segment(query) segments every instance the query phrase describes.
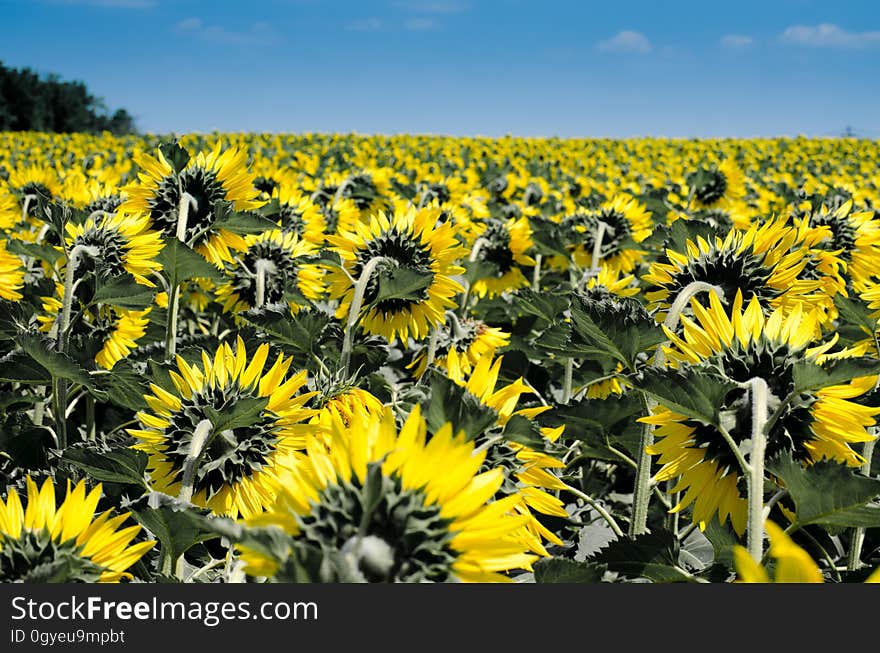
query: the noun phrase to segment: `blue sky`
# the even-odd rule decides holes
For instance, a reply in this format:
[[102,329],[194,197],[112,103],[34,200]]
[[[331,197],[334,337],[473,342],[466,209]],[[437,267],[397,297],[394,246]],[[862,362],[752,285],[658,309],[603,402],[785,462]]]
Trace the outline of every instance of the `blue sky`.
[[140,129],[155,132],[221,131],[420,133],[496,136],[506,134],[541,136],[722,136],[837,135],[849,124],[862,136],[880,138],[880,13],[876,2],[833,2],[804,0],[715,2],[697,1],[665,2],[625,0],[565,2],[514,0],[393,0],[350,2],[323,0],[252,0],[248,2],[190,0],[0,0],[0,61],[83,81],[111,107],[125,107],[136,116]]

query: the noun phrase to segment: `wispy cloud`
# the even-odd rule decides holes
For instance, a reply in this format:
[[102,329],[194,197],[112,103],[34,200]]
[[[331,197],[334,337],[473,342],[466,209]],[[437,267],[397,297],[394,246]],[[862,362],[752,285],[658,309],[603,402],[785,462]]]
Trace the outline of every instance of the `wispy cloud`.
[[346,29],[351,31],[368,32],[381,30],[383,26],[381,19],[374,17],[368,17],[370,18],[357,19],[346,24]]
[[738,34],[729,34],[724,36],[720,40],[720,45],[727,49],[744,49],[753,45],[754,39],[750,36]]
[[420,17],[408,19],[403,23],[404,29],[411,31],[423,31],[436,29],[440,25],[437,21],[431,18]]
[[623,30],[607,40],[600,41],[595,47],[602,52],[646,54],[652,52],[652,46],[648,38],[643,34],[639,32],[630,30]]
[[53,0],[53,4],[82,5],[111,8],[130,9],[147,9],[155,7],[158,4],[157,0]]
[[211,42],[227,45],[266,45],[276,42],[278,38],[277,34],[267,22],[254,22],[247,29],[239,30],[232,30],[216,25],[205,24],[203,20],[197,17],[189,17],[175,24],[174,29],[178,34],[185,35]]
[[880,31],[873,31],[851,32],[833,24],[823,23],[815,26],[799,25],[790,26],[780,34],[779,39],[783,44],[811,47],[848,48],[859,48],[880,45]]

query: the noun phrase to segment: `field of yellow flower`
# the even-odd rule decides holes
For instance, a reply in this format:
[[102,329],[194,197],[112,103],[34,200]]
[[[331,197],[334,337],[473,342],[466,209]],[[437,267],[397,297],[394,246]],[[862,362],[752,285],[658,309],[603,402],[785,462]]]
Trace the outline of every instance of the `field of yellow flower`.
[[698,140],[587,140],[405,136],[213,134],[175,138],[0,133],[0,519],[0,582],[450,582],[866,582],[880,565],[880,474],[872,462],[880,407],[880,142],[854,139]]

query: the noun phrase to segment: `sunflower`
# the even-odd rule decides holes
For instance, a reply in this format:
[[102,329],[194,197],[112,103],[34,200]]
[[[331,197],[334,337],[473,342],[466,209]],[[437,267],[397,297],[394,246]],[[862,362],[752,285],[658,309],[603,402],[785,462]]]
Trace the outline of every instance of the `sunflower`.
[[690,176],[687,180],[693,200],[693,204],[697,209],[718,208],[726,208],[741,200],[745,195],[745,177],[742,171],[733,159],[728,158],[721,163],[707,168],[702,168],[696,173]]
[[311,199],[289,184],[282,184],[273,192],[273,197],[277,198],[279,203],[279,211],[277,217],[281,231],[296,233],[301,239],[319,246],[323,244],[325,239],[326,221],[320,207],[314,203]]
[[[486,456],[446,424],[429,438],[425,422],[416,406],[398,433],[390,408],[377,416],[355,411],[348,425],[335,411],[330,422],[330,446],[315,438],[309,440],[307,459],[286,474],[276,503],[264,514],[251,521],[256,525],[278,525],[299,541],[351,559],[364,580],[403,582],[509,582],[508,571],[529,570],[537,556],[527,552],[521,538],[525,518],[513,512],[522,499],[515,495],[492,501],[505,479],[500,468],[479,473]],[[251,575],[273,576],[284,562],[243,547],[242,556]]]
[[13,229],[18,223],[20,219],[20,209],[14,195],[7,190],[4,184],[0,181],[0,230],[4,231]]
[[[296,233],[274,230],[256,234],[248,235],[245,239],[247,246],[246,250],[237,254],[233,263],[225,262],[224,269],[228,281],[217,288],[217,297],[225,310],[233,312],[244,311],[257,306],[258,295],[262,292],[262,304],[278,303],[286,298],[292,310],[297,310],[311,300],[319,300],[323,294],[323,271],[320,266],[306,262],[317,253],[316,247],[311,243],[298,237]],[[291,292],[297,293],[299,297],[291,297]],[[262,268],[263,280],[258,279]]]
[[127,357],[137,346],[137,341],[144,336],[149,322],[147,316],[152,308],[139,311],[128,310],[120,308],[107,306],[102,308],[103,315],[96,326],[96,330],[103,331],[103,346],[95,357],[97,365],[109,371],[120,360]]
[[815,240],[814,249],[822,250],[842,261],[851,284],[858,290],[866,289],[880,274],[880,220],[875,219],[873,211],[853,211],[853,200],[849,200],[833,211],[823,205],[819,210],[810,213],[807,218]]
[[202,152],[191,158],[184,169],[177,174],[159,150],[157,159],[143,152],[134,157],[142,172],[138,173],[139,182],[123,187],[129,198],[119,206],[118,212],[148,217],[166,238],[176,237],[179,209],[183,193],[188,193],[194,200],[189,209],[184,240],[216,266],[233,259],[230,250],[243,250],[247,247],[244,239],[231,231],[213,226],[215,204],[220,201],[230,202],[236,211],[246,211],[260,207],[259,192],[253,186],[254,176],[246,170],[247,152],[241,149],[228,149],[222,152],[219,141],[211,152]]
[[653,228],[651,214],[643,203],[630,196],[619,193],[604,203],[595,211],[579,211],[563,219],[562,226],[581,235],[581,241],[572,250],[573,261],[580,267],[593,268],[593,253],[596,243],[596,238],[601,226],[602,236],[599,245],[602,262],[614,271],[625,274],[632,271],[646,253],[636,246],[652,234]]
[[495,297],[504,292],[513,290],[530,285],[528,280],[519,266],[534,266],[536,261],[525,253],[532,247],[531,227],[526,217],[503,220],[493,218],[485,222],[485,227],[480,233],[478,238],[472,246],[471,259],[493,265],[496,269],[493,275],[478,279],[472,284],[471,292],[479,297]]
[[[816,332],[814,315],[803,313],[799,305],[789,314],[777,309],[767,318],[755,296],[743,310],[743,295],[739,291],[728,314],[713,293],[707,309],[695,299],[690,302],[696,321],[682,315],[683,333],[681,337],[663,327],[672,344],[666,350],[668,360],[742,383],[761,376],[769,386],[770,404],[784,406],[767,434],[767,457],[788,451],[805,465],[827,458],[857,467],[865,461],[849,444],[874,440],[869,430],[880,410],[849,401],[873,389],[875,377],[865,377],[815,390],[794,393],[796,363],[805,359],[820,365],[832,355],[826,353],[835,340],[809,348]],[[663,481],[680,478],[671,492],[685,491],[684,498],[672,509],[679,512],[693,503],[693,519],[703,527],[717,513],[721,523],[729,518],[736,532],[743,533],[747,515],[746,500],[739,490],[744,479],[733,452],[715,427],[697,422],[660,406],[653,415],[639,420],[656,426],[656,442],[648,452],[659,457],[660,468],[655,480]],[[751,408],[743,389],[730,392],[720,408],[732,439],[738,444],[751,437]]]
[[[170,392],[155,384],[150,385],[153,394],[144,396],[152,412],[142,411],[136,414],[143,428],[127,431],[140,441],[133,447],[149,454],[148,467],[156,490],[176,495],[180,492],[184,464],[190,454],[197,431],[209,429],[194,475],[193,502],[220,515],[249,517],[262,511],[274,498],[280,471],[293,463],[297,451],[305,448],[305,437],[315,428],[304,423],[315,412],[302,407],[315,393],[296,394],[306,383],[306,372],[300,372],[285,380],[292,360],[280,354],[269,370],[264,372],[270,345],[262,344],[250,358],[240,336],[234,349],[227,343],[221,344],[212,358],[203,350],[201,367],[177,358],[177,370],[169,373],[175,392]],[[230,417],[243,405],[254,407],[244,420],[241,415]],[[219,419],[235,425],[215,432],[213,422]]]
[[[507,477],[507,490],[510,494],[519,493],[525,501],[517,507],[517,511],[529,517],[526,527],[530,535],[530,546],[534,552],[545,553],[540,537],[560,546],[562,541],[535,517],[532,512],[564,518],[568,517],[562,502],[547,491],[567,489],[565,484],[549,470],[565,467],[563,462],[545,452],[504,439],[491,438],[486,432],[476,438],[476,444],[481,447],[488,447],[487,464],[505,469]],[[510,384],[497,388],[503,357],[494,358],[487,354],[480,358],[469,375],[447,369],[447,376],[497,415],[497,425],[504,426],[514,415],[530,419],[549,410],[549,406],[517,409],[520,397],[534,392],[521,378]],[[563,426],[556,428],[540,428],[539,433],[546,441],[548,449],[557,441],[564,430]]]
[[824,583],[824,578],[818,566],[806,551],[796,544],[782,528],[769,520],[764,524],[770,540],[769,556],[774,559],[774,576],[772,582],[766,569],[752,558],[746,549],[738,545],[734,547],[733,554],[739,582],[748,583]]
[[[379,257],[383,259],[367,284],[364,296],[365,315],[361,322],[366,333],[383,336],[393,343],[399,337],[403,342],[410,336],[417,340],[425,338],[433,327],[444,322],[446,309],[455,307],[454,296],[464,289],[451,277],[465,271],[454,263],[464,251],[456,242],[454,229],[447,223],[437,226],[437,210],[410,208],[404,212],[397,212],[390,218],[383,213],[375,214],[368,224],[357,223],[355,231],[343,231],[327,238],[342,259],[345,269],[331,268],[328,277],[330,297],[341,301],[335,316],[340,319],[347,317],[355,292],[355,283],[370,260]],[[381,275],[394,274],[398,267],[429,280],[426,286],[407,297],[395,297],[377,300]]]
[[785,220],[777,219],[761,224],[755,224],[746,232],[731,230],[723,239],[719,236],[686,241],[684,253],[667,247],[664,257],[650,264],[649,272],[641,278],[653,286],[644,294],[651,310],[658,310],[657,318],[661,321],[677,295],[692,282],[701,281],[719,286],[726,298],[733,298],[740,290],[747,299],[757,298],[762,305],[771,308],[789,308],[798,303],[827,308],[833,301],[823,291],[823,282],[819,279],[805,279],[802,274],[810,261],[803,231],[786,224]]
[[27,500],[24,508],[16,488],[9,488],[5,502],[0,498],[0,582],[117,582],[132,575],[125,571],[155,545],[154,540],[130,544],[140,531],[139,524],[118,529],[130,515],[126,513],[113,516],[113,510],[108,510],[95,517],[95,511],[102,494],[102,485],[98,484],[87,494],[84,480],[72,488],[68,479],[65,499],[57,506],[53,480],[47,478],[40,489],[28,475],[26,479]]
[[[484,356],[494,357],[496,350],[509,344],[510,334],[498,328],[490,326],[478,318],[466,318],[460,319],[450,311],[445,322],[437,328],[437,332],[431,336],[437,340],[433,363],[441,368],[450,370],[450,374],[456,376],[470,373],[477,362]],[[427,369],[427,349],[423,349],[406,368],[414,370],[415,377],[421,377]]]
[[57,196],[61,193],[61,183],[57,172],[54,168],[43,166],[33,165],[11,170],[7,181],[10,189],[23,199],[30,195],[42,195],[50,199]]
[[138,283],[151,287],[156,286],[148,277],[162,268],[162,264],[155,259],[164,246],[159,232],[150,230],[150,219],[146,216],[135,217],[129,215],[105,213],[97,217],[89,216],[83,224],[68,223],[66,227],[66,241],[69,249],[79,245],[97,247],[98,255],[83,257],[77,263],[78,273],[94,271],[98,277],[105,280],[127,272],[131,274]]
[[0,242],[0,298],[13,301],[18,301],[22,299],[23,295],[19,292],[22,288],[24,284],[24,272],[21,259],[16,255],[8,251],[6,247],[6,242]]

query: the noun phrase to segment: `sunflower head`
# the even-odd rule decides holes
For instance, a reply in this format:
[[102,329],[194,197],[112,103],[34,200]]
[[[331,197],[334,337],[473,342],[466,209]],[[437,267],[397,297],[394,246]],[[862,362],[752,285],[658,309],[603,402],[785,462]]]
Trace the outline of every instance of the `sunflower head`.
[[166,238],[176,237],[178,230],[178,223],[184,193],[189,196],[186,225],[183,240],[217,265],[233,259],[229,250],[242,250],[246,247],[243,238],[221,227],[215,227],[218,204],[228,203],[237,211],[246,211],[260,207],[259,193],[253,186],[254,177],[247,169],[247,151],[240,149],[229,149],[222,151],[219,141],[213,150],[190,157],[186,165],[170,164],[160,149],[156,158],[144,153],[134,157],[140,168],[139,182],[125,187],[128,198],[118,209],[122,213],[147,216]]
[[[464,288],[451,277],[465,271],[454,263],[462,253],[449,222],[437,226],[437,210],[408,208],[389,217],[383,213],[373,215],[369,224],[357,223],[355,230],[327,237],[342,259],[345,270],[331,268],[328,276],[330,297],[340,299],[337,318],[347,317],[355,292],[355,282],[370,263],[378,264],[366,284],[363,300],[365,311],[361,323],[366,333],[385,336],[392,343],[398,338],[404,341],[411,336],[417,340],[425,338],[432,327],[443,322],[446,310],[455,306],[454,296]],[[384,291],[400,276],[419,281],[414,290],[398,293]]]
[[[509,581],[508,572],[529,568],[537,557],[526,550],[522,535],[525,519],[514,512],[521,499],[516,495],[493,500],[504,479],[500,469],[481,471],[486,457],[448,424],[430,435],[418,408],[414,409],[399,432],[390,409],[377,415],[356,411],[345,420],[334,411],[329,422],[329,447],[323,438],[310,438],[307,457],[285,477],[276,502],[265,514],[250,521],[255,524],[280,526],[293,537],[346,560],[363,580],[391,582],[484,582]],[[250,573],[273,576],[282,561],[269,559],[256,551],[245,549],[242,554]]]
[[[261,511],[273,498],[280,470],[290,465],[305,445],[305,435],[315,429],[304,422],[315,413],[302,407],[315,393],[299,393],[306,383],[306,372],[300,372],[285,379],[292,361],[280,354],[268,370],[264,370],[269,352],[269,344],[263,344],[249,357],[242,339],[238,338],[235,348],[224,342],[211,357],[202,351],[202,365],[191,365],[178,356],[177,371],[170,371],[171,391],[151,383],[152,394],[144,396],[151,410],[137,413],[142,428],[127,431],[139,441],[134,447],[149,454],[149,468],[156,489],[176,495],[180,492],[184,466],[195,455],[197,463],[193,477],[194,503],[212,509],[216,514],[250,516]],[[194,447],[201,449],[201,454],[192,451]]]
[[824,578],[817,564],[805,550],[796,544],[783,529],[770,520],[764,524],[770,539],[769,557],[773,559],[773,579],[771,579],[767,569],[752,558],[746,549],[738,545],[734,547],[733,554],[738,577],[737,582],[746,583],[824,583]]
[[592,267],[593,263],[592,259],[598,238],[602,239],[598,244],[603,264],[620,273],[629,273],[646,253],[637,246],[652,233],[653,225],[651,214],[641,202],[627,195],[617,194],[593,211],[579,211],[565,218],[562,223],[565,228],[579,235],[573,249],[574,262],[583,267]]
[[529,283],[520,266],[535,266],[535,260],[526,253],[533,247],[531,227],[527,217],[511,217],[505,220],[494,218],[487,220],[473,245],[470,258],[493,266],[495,274],[475,280],[470,291],[478,297],[495,297],[502,293],[526,286]]
[[726,159],[720,164],[701,167],[689,176],[687,180],[696,208],[707,208],[722,207],[741,199],[745,195],[744,174],[733,159]]
[[140,532],[140,526],[136,525],[120,528],[129,517],[129,513],[115,515],[109,510],[96,515],[95,511],[103,492],[100,483],[87,493],[85,482],[81,481],[73,488],[68,480],[65,499],[58,505],[56,501],[54,482],[48,477],[39,489],[31,477],[26,477],[27,494],[25,507],[15,488],[9,488],[5,502],[0,498],[0,582],[116,582],[132,576],[125,571],[154,546],[155,541],[132,542]]
[[[767,457],[787,452],[806,465],[827,457],[856,467],[864,461],[849,444],[870,441],[875,437],[868,430],[880,410],[849,401],[873,388],[874,377],[865,377],[815,390],[800,390],[796,384],[797,366],[805,361],[821,366],[831,355],[827,353],[834,341],[810,347],[817,331],[814,314],[805,314],[797,306],[791,313],[776,309],[767,318],[756,297],[743,309],[742,293],[738,293],[728,312],[713,293],[707,308],[694,299],[691,304],[695,319],[682,315],[683,334],[679,336],[664,327],[672,345],[665,352],[674,365],[687,364],[708,374],[742,384],[727,395],[721,406],[721,421],[737,445],[751,438],[752,403],[743,385],[758,376],[766,381],[769,391],[768,410],[778,413],[767,434]],[[641,420],[656,425],[657,440],[648,452],[660,456],[657,480],[680,479],[673,492],[686,491],[675,511],[694,504],[693,519],[704,526],[716,512],[722,522],[729,518],[738,533],[745,528],[746,510],[742,474],[733,451],[717,429],[660,407],[657,413]]]

